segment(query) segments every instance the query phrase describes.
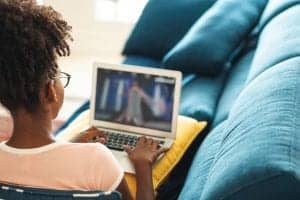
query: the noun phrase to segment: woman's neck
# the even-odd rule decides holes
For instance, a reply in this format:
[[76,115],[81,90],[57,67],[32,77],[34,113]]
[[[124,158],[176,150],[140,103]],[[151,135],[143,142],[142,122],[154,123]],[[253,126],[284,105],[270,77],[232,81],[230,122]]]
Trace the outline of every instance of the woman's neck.
[[52,120],[47,113],[41,114],[35,114],[29,113],[26,111],[23,110],[16,112],[13,116],[14,127],[12,137],[8,140],[6,144],[13,147],[18,148],[34,148],[39,147],[55,142],[54,138],[52,136]]

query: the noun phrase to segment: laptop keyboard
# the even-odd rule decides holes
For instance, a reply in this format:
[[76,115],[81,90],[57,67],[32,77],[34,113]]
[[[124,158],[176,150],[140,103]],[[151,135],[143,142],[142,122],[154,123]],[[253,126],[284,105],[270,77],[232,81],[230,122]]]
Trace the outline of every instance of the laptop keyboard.
[[[120,151],[123,151],[123,145],[127,145],[133,147],[135,147],[139,138],[139,137],[131,135],[122,134],[114,132],[108,131],[104,131],[102,132],[108,136],[105,144],[108,148]],[[164,141],[160,140],[158,144],[163,145],[164,143]],[[97,140],[97,139],[98,138],[94,139]]]

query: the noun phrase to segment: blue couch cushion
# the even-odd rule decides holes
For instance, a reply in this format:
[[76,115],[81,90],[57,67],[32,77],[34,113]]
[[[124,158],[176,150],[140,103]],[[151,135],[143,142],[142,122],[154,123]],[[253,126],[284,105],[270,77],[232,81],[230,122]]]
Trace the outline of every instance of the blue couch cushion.
[[130,55],[124,59],[123,64],[134,65],[140,66],[149,67],[161,68],[161,61],[155,59],[151,59],[151,58],[138,55]]
[[200,199],[202,192],[207,180],[208,176],[216,155],[221,144],[223,136],[223,130],[226,124],[225,122],[217,126],[204,140],[195,155],[191,166],[188,173],[187,177],[179,197],[180,200],[193,199]]
[[[230,199],[255,199],[259,200],[266,199],[300,199],[300,167],[300,137],[299,133],[300,125],[300,56],[278,64],[265,72],[252,81],[241,93],[232,108],[223,131],[224,135],[222,142],[209,173],[208,177],[201,196],[201,200]],[[191,173],[198,173],[195,168]]]
[[223,87],[224,73],[223,73],[216,77],[208,77],[198,76],[194,75],[194,78],[188,81],[187,80],[192,74],[188,75],[184,74],[183,83],[186,83],[182,87],[180,106],[180,111],[178,112],[182,115],[188,116],[194,118],[198,120],[203,120],[211,122],[214,116],[217,103],[219,97]]
[[221,72],[226,62],[237,48],[247,36],[258,22],[259,18],[262,13],[267,2],[267,0],[235,0],[233,1],[217,1],[212,8],[207,11],[193,26],[185,36],[164,58],[164,65],[168,68],[180,70],[186,72],[214,75]]
[[252,60],[254,55],[254,50],[249,50],[246,54],[241,56],[233,65],[228,74],[226,78],[226,83],[222,94],[219,99],[217,107],[215,116],[213,122],[212,127],[214,127],[222,121],[226,119],[227,119],[230,110],[237,97],[244,87]]
[[273,0],[269,0],[267,5],[262,15],[258,25],[256,28],[256,33],[260,33],[269,22],[275,17],[286,10],[300,3],[300,0],[291,0],[285,1]]
[[[261,32],[257,49],[249,74],[247,81],[248,83],[261,73],[269,68],[273,66],[277,63],[281,62],[286,59],[300,55],[300,20],[298,20],[300,17],[300,1],[295,6],[289,7],[282,12],[278,13],[273,19],[269,21]],[[279,6],[277,1],[274,0],[270,2],[275,4],[274,7]],[[282,6],[289,3],[286,1],[280,1]]]
[[216,0],[149,0],[143,11],[141,16],[128,39],[124,48],[123,54],[128,55],[134,54],[146,56],[161,60],[164,55],[181,39],[191,26]]
[[[231,200],[265,200],[269,199],[276,200],[298,200],[300,196],[300,184],[298,180],[292,176],[278,175],[265,180],[263,180],[252,185],[250,185],[245,189],[241,191],[238,191],[231,195],[226,198],[226,200],[230,199]],[[259,188],[259,189],[264,192],[257,192],[257,188]],[[280,187],[282,186],[290,186],[288,187]]]

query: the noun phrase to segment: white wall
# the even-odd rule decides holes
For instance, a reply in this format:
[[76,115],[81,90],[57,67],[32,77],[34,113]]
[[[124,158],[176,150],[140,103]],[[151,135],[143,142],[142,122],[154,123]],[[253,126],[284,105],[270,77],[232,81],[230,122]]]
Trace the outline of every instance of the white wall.
[[81,55],[84,56],[96,56],[101,58],[105,58],[109,60],[120,60],[121,58],[120,53],[125,42],[132,28],[133,24],[116,22],[100,22],[95,20],[95,7],[96,3],[95,0],[45,0],[44,4],[53,6],[57,10],[62,13],[63,16],[69,23],[73,28],[73,32],[74,42],[71,44],[72,48],[72,54],[75,56]]

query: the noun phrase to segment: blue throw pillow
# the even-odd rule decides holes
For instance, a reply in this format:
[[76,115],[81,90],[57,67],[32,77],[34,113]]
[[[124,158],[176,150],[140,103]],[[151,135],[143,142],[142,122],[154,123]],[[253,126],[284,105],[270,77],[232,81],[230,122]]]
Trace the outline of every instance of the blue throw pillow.
[[197,21],[185,36],[164,58],[164,65],[168,68],[175,69],[190,73],[198,73],[208,75],[214,75],[222,71],[225,64],[232,54],[251,31],[257,23],[266,5],[267,0],[220,0]]
[[195,76],[195,74],[183,74],[182,88],[181,93],[180,105],[179,114],[187,116],[196,119],[199,121],[204,121],[211,122],[214,116],[217,102],[223,87],[224,79],[225,77],[223,73],[218,76],[214,77]]
[[133,55],[131,54],[147,56],[161,60],[166,53],[182,38],[192,25],[216,0],[149,0],[143,11],[141,16],[128,39],[122,53],[126,55]]
[[147,67],[160,68],[161,66],[161,61],[149,58],[149,57],[140,56],[136,55],[130,55],[124,59],[123,64],[131,65],[135,65]]

